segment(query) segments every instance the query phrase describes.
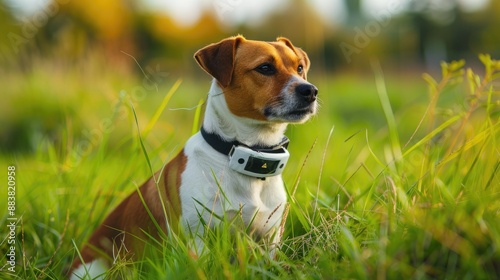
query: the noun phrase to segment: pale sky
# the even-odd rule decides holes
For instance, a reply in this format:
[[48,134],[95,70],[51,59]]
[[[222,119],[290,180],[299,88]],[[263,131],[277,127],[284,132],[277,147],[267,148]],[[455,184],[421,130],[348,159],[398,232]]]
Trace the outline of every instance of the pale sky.
[[[232,25],[244,22],[248,23],[257,22],[264,17],[268,13],[273,10],[280,9],[287,0],[254,0],[250,1],[240,0],[144,0],[145,6],[151,9],[163,11],[175,20],[182,25],[189,25],[195,23],[199,18],[204,10],[210,10],[214,12],[219,20],[225,24]],[[344,4],[344,0],[308,0],[318,13],[325,21],[333,24],[340,23],[346,19],[346,13]],[[395,13],[401,12],[406,7],[409,0],[363,0],[362,7],[365,14],[371,16],[377,16],[384,12]],[[26,16],[43,8],[51,0],[8,0],[10,6],[17,7]],[[458,2],[465,10],[472,11],[484,8],[490,0],[458,0]],[[447,9],[447,3],[453,2],[448,0],[429,0],[439,9]],[[61,0],[63,3],[70,0]]]

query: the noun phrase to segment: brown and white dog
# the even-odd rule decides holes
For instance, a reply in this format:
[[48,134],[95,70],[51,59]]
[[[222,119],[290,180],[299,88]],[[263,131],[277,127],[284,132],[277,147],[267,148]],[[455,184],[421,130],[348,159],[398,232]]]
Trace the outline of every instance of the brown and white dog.
[[[310,63],[305,51],[293,46],[288,39],[280,37],[276,42],[267,42],[247,40],[241,36],[235,36],[202,48],[194,56],[199,65],[214,78],[208,96],[203,126],[200,132],[191,137],[178,155],[114,209],[90,238],[72,265],[71,279],[79,279],[87,275],[93,277],[103,275],[119,251],[126,251],[133,256],[139,256],[145,239],[159,237],[162,230],[166,233],[180,225],[194,236],[193,250],[199,255],[204,247],[201,237],[204,233],[204,225],[215,226],[221,221],[213,217],[230,217],[238,214],[256,238],[267,239],[272,245],[280,241],[279,231],[286,202],[286,194],[280,173],[286,163],[287,155],[284,133],[288,123],[302,123],[317,111],[317,88],[305,79]],[[236,147],[240,147],[238,158],[232,161]],[[249,166],[252,159],[255,166]]]

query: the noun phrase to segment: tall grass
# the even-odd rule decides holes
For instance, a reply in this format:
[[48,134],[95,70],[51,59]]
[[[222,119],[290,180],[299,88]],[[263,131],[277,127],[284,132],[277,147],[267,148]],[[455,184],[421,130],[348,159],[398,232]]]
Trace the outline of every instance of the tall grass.
[[[328,92],[322,92],[322,109],[318,118],[305,125],[289,128],[293,161],[284,176],[289,198],[286,229],[276,258],[270,258],[265,244],[253,241],[244,230],[233,226],[240,221],[236,219],[225,221],[221,227],[207,232],[203,237],[210,251],[195,258],[189,251],[189,234],[169,235],[145,247],[146,257],[139,260],[119,259],[107,275],[109,279],[252,279],[405,279],[449,278],[470,279],[494,279],[500,277],[500,132],[500,108],[497,86],[500,64],[486,55],[480,55],[485,71],[480,77],[462,61],[442,64],[442,76],[438,80],[425,73],[423,77],[428,86],[428,99],[413,115],[420,116],[415,120],[405,120],[405,108],[393,108],[391,87],[378,64],[373,62],[374,80],[371,84],[380,102],[371,106],[387,123],[381,127],[349,130],[349,124],[339,123],[332,129],[328,102],[335,102]],[[4,154],[1,161],[18,167],[17,215],[20,219],[17,229],[16,242],[17,261],[16,275],[1,271],[2,279],[63,279],[66,268],[77,255],[77,250],[113,207],[174,155],[181,146],[168,135],[163,143],[151,134],[160,124],[159,117],[169,101],[166,96],[149,119],[141,115],[141,109],[136,107],[137,125],[133,117],[124,118],[130,123],[128,135],[121,139],[114,139],[112,130],[104,131],[75,164],[74,154],[79,148],[69,120],[55,143],[46,139],[39,142],[35,155]],[[116,104],[134,116],[125,95]],[[109,118],[115,123],[123,109]],[[169,89],[182,90],[183,84],[176,84]],[[2,252],[8,248],[4,239],[1,244]],[[6,213],[1,220],[6,225]],[[3,172],[0,180],[7,181]],[[1,189],[2,198],[7,190]]]

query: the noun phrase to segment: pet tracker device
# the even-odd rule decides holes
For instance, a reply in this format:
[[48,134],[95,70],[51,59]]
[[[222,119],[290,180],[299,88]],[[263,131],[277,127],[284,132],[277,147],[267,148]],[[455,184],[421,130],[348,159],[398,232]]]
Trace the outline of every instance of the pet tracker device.
[[230,168],[245,175],[263,179],[267,177],[275,176],[281,174],[283,171],[290,155],[286,148],[288,147],[289,139],[285,136],[278,145],[268,146],[255,146],[249,147],[235,140],[233,141],[226,141],[216,134],[208,132],[202,126],[200,130],[202,136],[211,147],[222,154],[228,155]]
[[244,146],[233,146],[233,147],[229,154],[230,161],[229,162],[229,166],[234,170],[246,175],[256,177],[268,177],[278,175],[282,173],[290,155],[286,148],[282,147],[275,149],[262,151],[254,150]]

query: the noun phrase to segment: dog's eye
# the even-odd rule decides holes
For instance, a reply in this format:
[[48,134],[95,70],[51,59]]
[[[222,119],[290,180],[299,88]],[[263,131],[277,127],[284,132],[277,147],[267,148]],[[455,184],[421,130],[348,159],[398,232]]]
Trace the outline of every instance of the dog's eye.
[[303,72],[303,66],[301,65],[299,65],[297,69],[298,74],[302,74]]
[[273,75],[276,73],[276,69],[272,64],[268,63],[264,63],[260,65],[255,69],[255,70],[260,73],[264,75],[271,76],[269,75]]

